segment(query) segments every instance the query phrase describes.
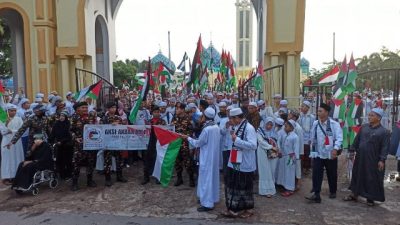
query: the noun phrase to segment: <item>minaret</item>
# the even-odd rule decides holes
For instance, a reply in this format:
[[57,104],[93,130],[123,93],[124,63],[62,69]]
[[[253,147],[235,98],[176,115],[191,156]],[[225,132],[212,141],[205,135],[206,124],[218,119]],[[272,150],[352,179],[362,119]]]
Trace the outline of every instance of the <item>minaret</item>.
[[236,70],[239,77],[246,78],[250,71],[252,67],[252,48],[253,42],[252,44],[253,34],[253,6],[249,0],[236,0],[236,52],[236,66],[237,64]]

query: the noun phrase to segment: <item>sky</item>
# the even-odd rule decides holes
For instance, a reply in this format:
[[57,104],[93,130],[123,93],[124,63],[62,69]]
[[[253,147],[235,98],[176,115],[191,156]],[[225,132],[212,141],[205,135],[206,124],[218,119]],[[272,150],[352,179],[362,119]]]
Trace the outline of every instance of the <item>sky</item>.
[[[204,47],[208,47],[211,40],[216,49],[220,50],[223,48],[231,52],[234,58],[236,54],[236,13],[235,0],[148,0],[144,1],[132,0],[124,0],[118,13],[116,21],[116,42],[117,60],[132,59],[143,60],[156,55],[161,50],[164,55],[168,56],[168,30],[171,35],[171,58],[177,66],[186,50],[191,59],[194,53],[199,35],[201,34]],[[321,69],[324,62],[331,62],[333,58],[333,31],[336,35],[336,60],[341,61],[346,54],[349,58],[351,53],[357,58],[379,51],[384,46],[391,50],[400,50],[400,0],[306,0],[306,10],[303,57],[310,61],[310,68]],[[253,67],[257,65],[255,54],[257,49],[256,42],[257,32],[254,14],[253,39]]]

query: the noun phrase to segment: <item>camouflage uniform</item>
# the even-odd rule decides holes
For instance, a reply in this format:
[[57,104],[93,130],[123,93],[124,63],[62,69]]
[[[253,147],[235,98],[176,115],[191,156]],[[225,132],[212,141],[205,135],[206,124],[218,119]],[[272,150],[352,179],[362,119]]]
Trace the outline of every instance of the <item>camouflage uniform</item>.
[[16,133],[11,141],[12,144],[15,144],[28,128],[29,128],[27,157],[28,156],[30,155],[31,148],[33,144],[34,139],[33,138],[34,134],[41,133],[43,134],[45,138],[44,140],[47,141],[47,139],[50,133],[49,131],[48,118],[44,115],[40,117],[34,115],[25,120],[25,121],[20,129]]
[[[194,171],[193,155],[191,153],[189,148],[189,144],[187,140],[183,140],[182,145],[179,151],[179,153],[176,159],[175,168],[176,171],[178,176],[178,182],[182,175],[183,169],[183,167],[185,167],[189,175],[191,180],[193,179]],[[173,119],[171,123],[171,124],[175,126],[175,132],[182,134],[184,134],[190,136],[192,135],[191,122],[188,116],[186,115],[182,117],[180,117],[176,115]]]
[[[81,162],[87,159],[87,164],[86,171],[88,182],[92,180],[96,157],[96,151],[83,151],[83,131],[84,125],[89,124],[95,124],[96,118],[92,116],[82,116],[76,113],[71,117],[71,132],[73,140],[74,145],[73,162],[72,160],[73,166],[73,181],[77,182],[80,172],[80,166]],[[82,138],[82,142],[80,143],[75,139]]]
[[[116,162],[116,170],[117,176],[118,178],[122,177],[123,160],[121,156],[121,151],[113,151],[105,150],[104,153],[104,170],[106,178],[107,179],[111,179],[111,174],[112,158],[114,155]],[[104,124],[112,124],[117,122],[120,124],[122,123],[122,119],[120,116],[116,115],[111,115],[107,114],[102,117],[101,123]]]

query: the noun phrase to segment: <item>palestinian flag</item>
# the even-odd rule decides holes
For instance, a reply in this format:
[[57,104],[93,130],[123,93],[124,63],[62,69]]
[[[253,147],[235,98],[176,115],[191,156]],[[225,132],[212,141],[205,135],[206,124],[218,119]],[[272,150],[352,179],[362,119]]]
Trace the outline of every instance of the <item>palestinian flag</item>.
[[4,96],[5,91],[4,87],[1,81],[0,82],[0,122],[5,123],[7,119],[8,116],[6,108],[6,103],[5,105],[3,94]]
[[261,91],[262,89],[262,84],[263,78],[262,80],[263,71],[263,67],[261,62],[259,62],[259,64],[257,68],[257,72],[254,82],[255,89],[258,91]]
[[102,85],[103,80],[101,80],[96,83],[84,88],[81,90],[77,92],[76,92],[74,97],[76,100],[77,103],[85,97],[89,97],[93,99],[97,99],[99,95]]
[[341,64],[340,70],[337,78],[337,87],[342,87],[342,85],[344,85],[345,80],[348,70],[347,65],[347,61],[346,56],[345,56]]
[[357,126],[352,126],[351,129],[349,137],[350,141],[349,139],[349,144],[352,145],[356,136],[359,132],[361,128],[361,125],[355,125]]
[[319,84],[330,83],[335,82],[337,80],[340,70],[339,66],[336,65],[333,69],[321,77],[319,81]]
[[348,72],[346,77],[345,80],[344,86],[346,86],[346,90],[349,92],[353,92],[356,90],[355,81],[357,77],[356,67],[354,58],[352,53],[349,63]]
[[358,108],[362,101],[362,99],[357,98],[353,98],[353,101],[350,107],[349,111],[351,114],[350,113],[351,118],[355,118],[356,116],[356,115]]
[[340,107],[344,101],[345,100],[336,99],[332,99],[333,102],[335,107],[334,108],[334,112],[332,118],[337,119],[339,118],[340,110],[341,107]]
[[346,89],[343,87],[339,87],[335,92],[333,97],[336,99],[344,99],[344,98],[347,94]]
[[201,56],[203,51],[203,47],[201,37],[201,35],[200,35],[197,43],[197,47],[193,58],[193,64],[191,68],[189,84],[191,85],[192,89],[196,90],[196,88],[198,85],[202,69],[200,68],[202,67]]
[[135,103],[130,112],[129,119],[129,121],[133,124],[135,123],[137,114],[143,101],[146,101],[147,95],[149,91],[150,86],[151,68],[151,62],[149,57],[147,73],[146,76],[145,81],[141,89],[141,93],[137,101],[135,101]]
[[171,179],[173,172],[176,158],[179,152],[182,142],[182,140],[177,133],[174,133],[156,126],[153,126],[154,131],[158,140],[156,146],[157,152],[157,156],[152,175],[158,179],[163,187],[167,187]]
[[164,86],[172,82],[171,75],[171,73],[163,63],[160,63],[158,68],[156,77],[160,78],[159,79],[159,85],[164,85]]

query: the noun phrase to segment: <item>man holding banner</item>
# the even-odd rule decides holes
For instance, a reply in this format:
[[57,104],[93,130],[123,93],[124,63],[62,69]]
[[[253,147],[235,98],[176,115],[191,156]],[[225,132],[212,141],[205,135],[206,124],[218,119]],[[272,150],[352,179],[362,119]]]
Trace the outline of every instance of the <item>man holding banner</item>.
[[[111,172],[112,158],[114,155],[116,162],[116,166],[117,182],[121,182],[126,183],[127,179],[122,176],[123,161],[121,155],[121,151],[114,151],[106,150],[104,153],[104,164],[105,170],[104,168],[105,176],[105,186],[109,187],[112,186],[111,176]],[[106,105],[107,111],[101,120],[102,124],[111,124],[115,125],[122,124],[122,119],[120,116],[116,115],[117,110],[117,106],[114,102],[110,102]]]
[[78,180],[80,172],[80,165],[81,161],[87,159],[88,163],[86,168],[87,180],[87,187],[96,187],[97,185],[93,180],[93,172],[95,164],[97,151],[83,151],[83,133],[84,125],[89,124],[95,124],[96,119],[89,115],[88,110],[88,103],[84,102],[79,102],[74,105],[75,114],[72,116],[71,123],[71,131],[73,139],[74,144],[73,163],[73,171],[71,191],[76,191],[79,189],[78,184]]

